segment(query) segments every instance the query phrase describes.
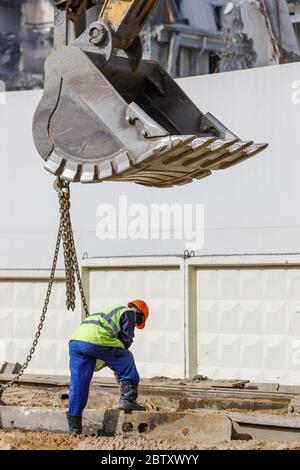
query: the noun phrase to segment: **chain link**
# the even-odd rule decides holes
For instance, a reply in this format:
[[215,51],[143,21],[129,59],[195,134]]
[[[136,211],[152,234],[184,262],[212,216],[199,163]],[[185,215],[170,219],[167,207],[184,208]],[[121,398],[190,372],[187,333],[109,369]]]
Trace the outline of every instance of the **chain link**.
[[64,253],[66,280],[66,305],[68,310],[70,309],[74,311],[76,303],[76,278],[78,285],[81,299],[84,311],[86,316],[89,316],[89,311],[86,300],[82,283],[76,250],[71,219],[70,212],[70,188],[68,183],[60,181],[61,190],[59,193],[60,207],[62,223],[62,234]]
[[87,317],[89,312],[83,288],[78,261],[74,239],[70,214],[70,188],[68,183],[58,179],[55,184],[55,187],[58,192],[60,211],[60,221],[55,249],[52,266],[49,279],[46,296],[42,312],[34,339],[30,348],[29,353],[18,374],[9,382],[0,388],[0,404],[4,404],[1,400],[2,395],[8,388],[17,383],[28,367],[31,361],[37,347],[45,321],[54,282],[61,242],[63,241],[65,267],[66,287],[66,305],[68,310],[71,309],[74,311],[76,303],[76,277],[77,280],[83,307]]
[[62,235],[64,255],[65,272],[66,284],[66,306],[68,310],[74,311],[76,302],[76,289],[75,280],[74,257],[74,247],[72,243],[71,229],[70,214],[70,199],[69,184],[65,183],[59,193],[60,210],[62,225]]

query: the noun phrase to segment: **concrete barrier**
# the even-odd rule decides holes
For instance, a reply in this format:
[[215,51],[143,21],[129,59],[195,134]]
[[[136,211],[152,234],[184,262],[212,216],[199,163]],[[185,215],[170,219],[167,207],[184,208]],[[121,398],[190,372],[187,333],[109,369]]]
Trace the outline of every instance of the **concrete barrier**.
[[[162,440],[179,439],[186,442],[211,444],[231,440],[232,432],[232,422],[225,414],[217,412],[199,412],[195,413],[173,412],[168,413],[160,412],[137,412],[127,413],[117,410],[88,410],[84,413],[83,422],[83,433],[88,435],[109,436],[123,435],[132,438],[157,439]],[[12,406],[0,406],[0,428],[8,430],[16,428],[31,431],[43,431],[63,433],[68,433],[66,410],[62,409],[16,407]]]

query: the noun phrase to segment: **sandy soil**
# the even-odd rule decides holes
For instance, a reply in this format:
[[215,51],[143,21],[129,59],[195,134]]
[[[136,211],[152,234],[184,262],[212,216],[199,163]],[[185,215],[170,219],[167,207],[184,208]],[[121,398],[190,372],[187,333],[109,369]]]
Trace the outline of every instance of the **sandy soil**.
[[58,393],[57,390],[50,390],[20,387],[13,387],[6,392],[3,396],[3,400],[7,405],[14,406],[24,406],[37,407],[41,406],[59,408],[65,408],[67,401],[61,398],[64,393],[68,393],[68,391],[60,390]]
[[121,437],[111,438],[100,438],[80,436],[79,437],[67,435],[47,433],[46,432],[38,433],[18,431],[0,431],[0,450],[300,450],[300,444],[273,443],[262,441],[239,441],[223,442],[217,445],[211,446],[199,445],[191,445],[178,441],[173,441],[133,440]]
[[[96,438],[83,436],[77,437],[66,435],[41,432],[7,431],[0,430],[0,450],[116,450],[202,450],[217,450],[280,450],[291,449],[300,450],[300,444],[274,443],[259,441],[239,441],[223,442],[216,446],[195,445],[180,441],[171,441],[135,440],[124,437],[107,438],[101,437]],[[30,387],[13,387],[2,397],[7,405],[14,405],[36,407],[66,408],[68,403],[68,389],[45,389]],[[118,393],[109,393],[91,390],[89,399],[88,408],[112,408],[117,407]],[[170,401],[162,396],[157,397],[149,397],[146,401],[147,408],[154,411],[158,409],[170,411]],[[254,413],[245,409],[244,413],[255,414],[281,414],[283,410],[265,410]],[[229,410],[240,414],[243,410]]]
[[[68,404],[68,389],[61,389],[58,391],[54,389],[46,389],[30,387],[13,387],[3,394],[3,399],[6,404],[12,406],[48,407],[57,408],[66,408]],[[116,406],[118,402],[118,394],[113,394],[91,390],[87,407],[92,409],[97,408],[108,408]]]
[[[46,407],[61,408],[67,408],[68,404],[68,389],[46,389],[30,387],[14,387],[5,392],[3,399],[7,405],[14,406]],[[87,406],[87,409],[105,409],[117,407],[119,397],[118,392],[114,393],[109,393],[91,389]],[[149,411],[176,411],[178,404],[176,398],[173,403],[169,397],[159,396],[141,397],[141,400],[146,406]],[[261,410],[226,409],[230,413],[241,413],[253,415],[281,415],[286,414],[286,409],[270,410],[265,409]]]
[[[3,399],[6,404],[12,406],[48,407],[57,408],[66,408],[68,405],[68,390],[64,389],[56,390],[26,387],[13,387],[3,394]],[[105,409],[118,407],[117,406],[119,398],[118,392],[114,393],[110,393],[91,390],[89,396],[89,400],[87,405],[87,409]],[[176,402],[173,408],[169,399],[159,396],[161,397],[153,397],[146,399],[141,399],[149,411],[169,411],[176,410]]]

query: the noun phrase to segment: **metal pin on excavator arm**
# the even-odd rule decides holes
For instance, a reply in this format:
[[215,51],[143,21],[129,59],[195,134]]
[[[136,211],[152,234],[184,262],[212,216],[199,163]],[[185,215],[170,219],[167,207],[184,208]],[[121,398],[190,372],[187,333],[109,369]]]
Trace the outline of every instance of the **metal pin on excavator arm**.
[[158,0],[136,1],[138,0],[105,0],[104,4],[99,17],[99,20],[108,25],[113,37],[113,43],[114,47],[126,50],[130,48],[140,33],[146,21],[156,5]]
[[[46,62],[45,92],[34,117],[33,132],[36,146],[45,163],[46,170],[67,181],[90,183],[107,180],[133,182],[152,187],[168,187],[185,184],[210,175],[213,170],[225,169],[249,158],[265,149],[266,145],[242,141],[209,113],[204,115],[157,62],[142,60],[142,47],[139,34],[155,5],[157,0],[76,0],[53,0],[55,7],[55,50]],[[90,8],[97,3],[103,6],[97,20],[90,23]]]

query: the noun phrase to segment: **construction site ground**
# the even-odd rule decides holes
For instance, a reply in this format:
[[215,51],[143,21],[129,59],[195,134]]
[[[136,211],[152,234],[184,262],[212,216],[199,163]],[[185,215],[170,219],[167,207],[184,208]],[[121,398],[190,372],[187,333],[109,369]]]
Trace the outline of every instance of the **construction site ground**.
[[[98,435],[89,429],[84,435],[77,437],[61,432],[48,432],[55,421],[54,412],[59,418],[59,422],[64,423],[66,410],[68,405],[68,377],[23,376],[20,385],[12,387],[2,396],[6,406],[0,406],[0,450],[206,450],[300,450],[300,413],[292,405],[299,396],[298,388],[280,387],[276,384],[251,384],[246,381],[209,381],[201,377],[193,381],[184,381],[161,378],[143,381],[140,390],[140,401],[146,405],[147,411],[139,422],[139,413],[134,416],[127,415],[122,418],[122,424],[117,435]],[[103,420],[107,410],[111,410],[110,420],[114,420],[114,413],[117,409],[119,389],[117,384],[109,379],[95,379],[91,388],[87,411],[87,423],[95,421],[95,417]],[[198,427],[197,420],[204,420],[204,426],[211,419],[211,429],[214,434],[221,437],[219,441],[201,440],[203,435]],[[194,428],[199,432],[199,440],[194,435],[189,440],[187,423],[195,418]],[[227,432],[227,421],[233,423],[232,437]],[[9,376],[0,375],[0,383],[7,383]],[[21,429],[25,414],[27,429]],[[138,426],[140,432],[133,432],[133,426]],[[147,434],[148,425],[152,429],[152,433]],[[222,431],[227,438],[222,439]],[[32,426],[28,423],[32,417]],[[140,431],[140,425],[146,428]]]
[[[5,395],[5,403],[10,406],[37,407],[57,408],[64,409],[67,407],[68,399],[68,389],[64,388],[58,391],[48,388],[39,388],[31,386],[18,386],[10,389]],[[89,395],[89,400],[86,409],[107,409],[116,408],[118,403],[118,395],[115,393],[103,392],[92,388]],[[149,411],[156,411],[165,412],[176,411],[176,400],[168,399],[163,396],[159,397],[151,396],[142,400]],[[233,407],[231,408],[226,408],[226,412],[236,412],[255,416],[268,415],[286,415],[287,409],[284,407],[276,409],[270,408],[254,409],[242,408],[238,409]]]
[[26,432],[19,430],[13,431],[0,431],[0,450],[105,450],[118,450],[122,451],[127,450],[191,450],[263,450],[300,450],[300,443],[269,442],[256,440],[244,441],[237,441],[222,442],[211,446],[203,444],[192,445],[176,440],[143,440],[129,439],[125,437],[116,437],[112,438],[80,436],[76,437],[70,435],[42,432]]

